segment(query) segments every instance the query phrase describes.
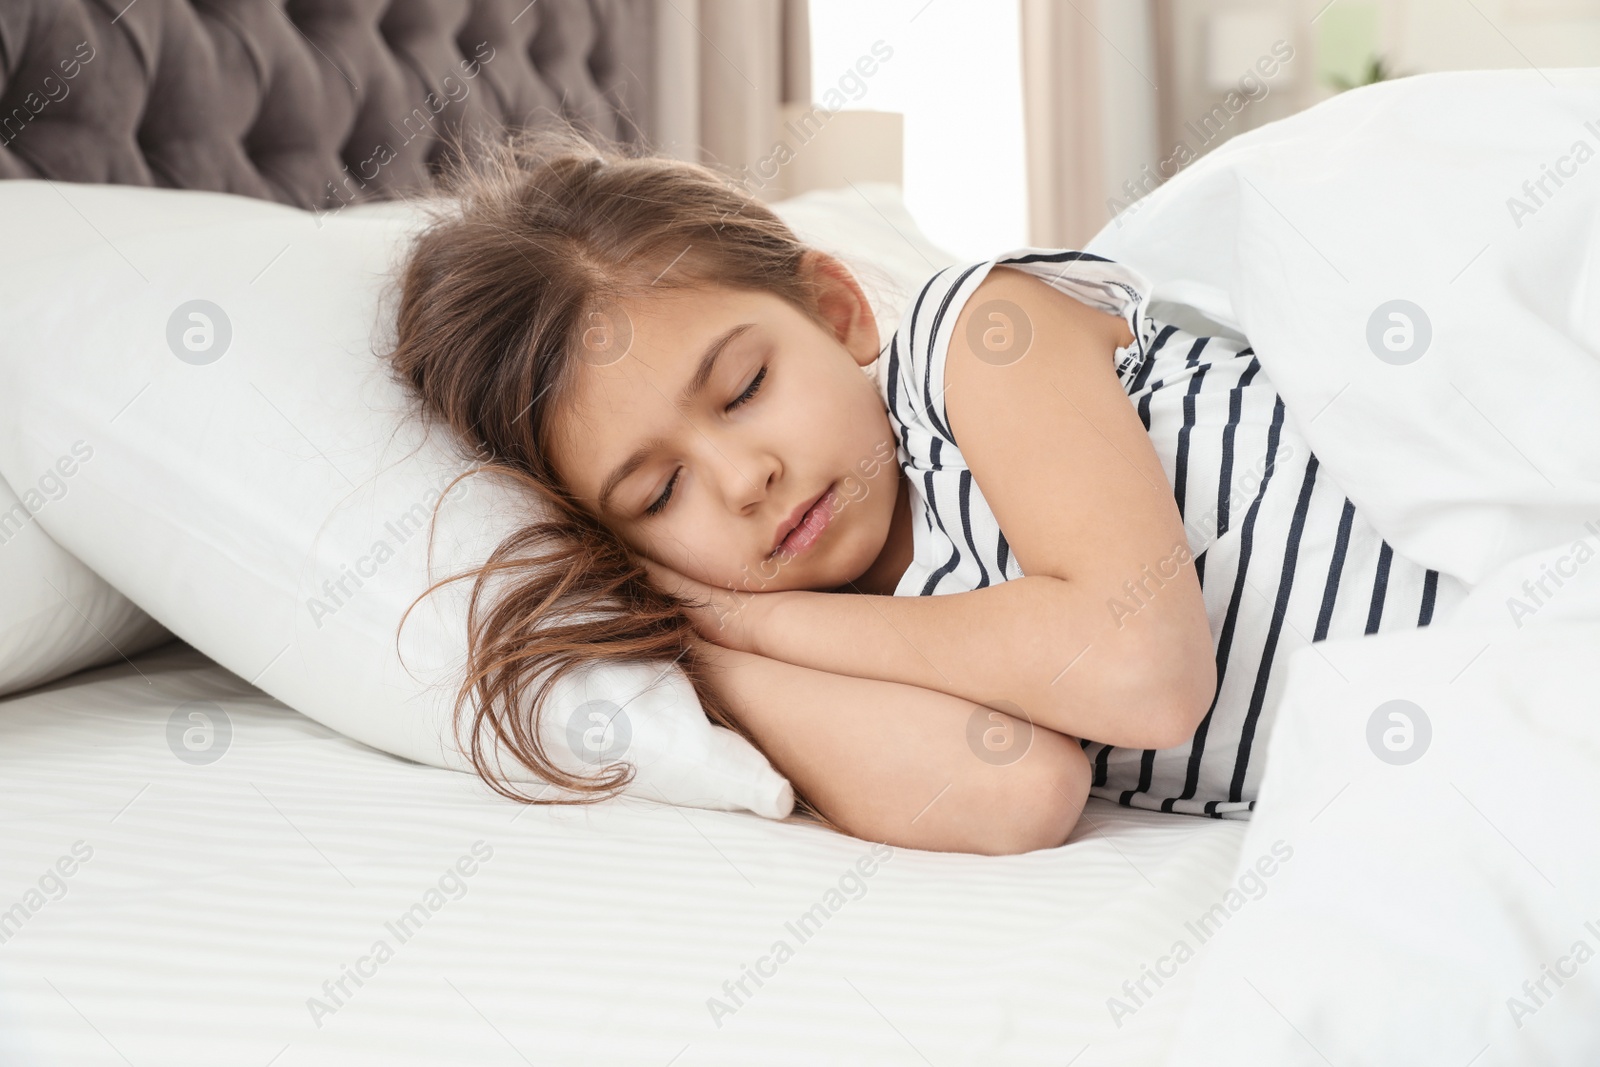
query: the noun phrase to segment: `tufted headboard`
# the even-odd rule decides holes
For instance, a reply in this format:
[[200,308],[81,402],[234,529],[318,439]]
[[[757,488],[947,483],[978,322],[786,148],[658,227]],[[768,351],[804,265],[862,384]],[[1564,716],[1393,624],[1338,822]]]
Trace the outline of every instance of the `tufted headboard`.
[[223,191],[320,210],[427,187],[452,146],[503,129],[542,125],[558,114],[617,141],[646,144],[653,140],[650,100],[655,26],[652,0],[0,0],[0,178],[93,182]]

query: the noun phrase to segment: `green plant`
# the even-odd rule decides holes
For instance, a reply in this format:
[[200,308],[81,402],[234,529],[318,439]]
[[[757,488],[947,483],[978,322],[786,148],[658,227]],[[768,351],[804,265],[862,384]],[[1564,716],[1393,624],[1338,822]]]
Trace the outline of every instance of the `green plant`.
[[1327,82],[1340,92],[1361,86],[1405,76],[1388,68],[1382,56],[1375,55],[1369,59],[1362,76],[1361,80],[1353,82],[1338,74],[1329,75]]

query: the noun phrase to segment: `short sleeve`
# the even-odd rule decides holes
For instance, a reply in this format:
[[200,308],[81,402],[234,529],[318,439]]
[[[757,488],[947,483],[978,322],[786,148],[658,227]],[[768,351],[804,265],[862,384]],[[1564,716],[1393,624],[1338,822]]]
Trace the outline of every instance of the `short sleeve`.
[[[945,404],[945,362],[953,330],[963,307],[994,266],[1005,265],[1026,271],[1090,306],[1122,317],[1129,325],[1134,341],[1115,351],[1116,373],[1126,386],[1131,383],[1153,340],[1153,326],[1147,313],[1150,285],[1140,273],[1130,267],[1078,250],[1023,247],[988,260],[946,267],[927,279],[905,311],[892,337],[879,383],[884,402],[911,456],[935,462],[956,445]],[[921,440],[924,448],[909,447]]]
[[934,275],[922,286],[908,306],[890,342],[884,379],[886,409],[901,429],[903,443],[908,433],[953,444],[944,397],[944,356],[948,346],[948,332],[965,301],[993,264],[993,260],[948,267]]

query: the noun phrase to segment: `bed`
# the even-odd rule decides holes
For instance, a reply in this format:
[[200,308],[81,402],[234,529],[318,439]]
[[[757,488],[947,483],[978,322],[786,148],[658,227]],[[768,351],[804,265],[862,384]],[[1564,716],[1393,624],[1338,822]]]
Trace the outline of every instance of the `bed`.
[[[0,857],[0,1059],[8,1064],[613,1063],[1157,1063],[1186,1000],[1186,975],[1126,1021],[1108,1016],[1105,999],[1165,947],[1159,916],[1204,912],[1230,879],[1245,828],[1237,823],[1155,817],[1092,801],[1068,848],[1005,858],[896,851],[883,860],[865,843],[798,822],[621,797],[589,808],[522,806],[492,794],[476,777],[383,753],[310,719],[177,638],[31,689],[0,702],[0,794],[7,844]],[[511,4],[396,3],[330,29],[306,9],[245,2],[216,8],[147,2],[122,14],[102,4],[6,4],[6,39],[24,57],[13,90],[80,33],[97,46],[64,98],[48,102],[0,159],[11,179],[166,186],[258,197],[324,213],[348,199],[381,214],[385,193],[425,180],[432,139],[417,141],[367,188],[327,182],[372,156],[372,120],[473,54],[463,42],[476,30],[498,49],[468,107],[446,113],[451,129],[504,122],[558,98],[617,138],[639,137],[650,4],[546,4],[536,33]],[[313,108],[315,74],[318,48],[362,89],[353,107]],[[194,709],[225,738],[226,757],[199,763],[171,732]],[[260,102],[226,51],[239,40],[255,42],[248,61],[283,71]],[[149,99],[135,139],[136,112],[110,105],[114,93]],[[262,115],[241,140],[239,114],[253,104]]]
[[[22,1064],[674,1063],[907,1063],[1063,1062],[1119,1064],[1157,1063],[1188,995],[1185,973],[1119,1029],[1107,1014],[1106,997],[1168,947],[1163,916],[1201,914],[1228,884],[1244,831],[1237,823],[1165,818],[1093,801],[1069,847],[1004,858],[902,851],[840,887],[872,845],[809,827],[622,797],[585,810],[520,806],[491,795],[468,775],[411,764],[353,742],[276,703],[190,648],[174,642],[128,663],[88,672],[3,704],[7,901],[15,900],[79,840],[93,849],[61,895],[28,919],[3,945],[4,1062]],[[232,723],[230,756],[204,768],[173,759],[165,729],[174,706],[196,700],[215,703]],[[476,869],[449,882],[435,912],[409,913],[464,856]],[[794,950],[781,965],[771,954],[780,939]]]
[[[1415,1063],[1592,1063],[1598,968],[1572,969],[1572,941],[1599,942],[1600,875],[1584,830],[1600,812],[1592,771],[1600,764],[1589,663],[1600,626],[1600,581],[1586,571],[1532,629],[1510,632],[1495,613],[1574,514],[1589,506],[1593,464],[1578,463],[1559,493],[1500,492],[1522,503],[1520,526],[1493,525],[1488,493],[1471,498],[1478,537],[1462,547],[1424,491],[1437,467],[1362,483],[1370,455],[1330,437],[1327,454],[1407,548],[1482,588],[1460,626],[1297,652],[1257,816],[1249,823],[1135,812],[1093,798],[1066,846],[1004,858],[891,850],[797,821],[626,796],[588,807],[522,806],[495,795],[474,776],[381,750],[315,720],[200,650],[200,631],[0,700],[0,1060],[7,1064],[753,1064],[992,1064]],[[108,93],[161,104],[133,137],[136,113],[48,105],[26,157],[0,153],[4,177],[224,192],[325,211],[330,180],[371,156],[372,118],[468,58],[468,32],[497,44],[492,86],[449,121],[513,125],[541,101],[582,113],[617,136],[649,137],[640,106],[652,4],[542,2],[531,39],[512,3],[359,5],[320,22],[308,6],[145,4],[119,12],[99,3],[3,5],[4,40],[67,55],[76,29],[97,35]],[[1273,168],[1270,135],[1311,136],[1322,121],[1375,132],[1386,86],[1295,126],[1238,139],[1167,186],[1134,225],[1110,227],[1089,247],[1146,269],[1171,303],[1288,352],[1305,339],[1268,312],[1261,277],[1206,259],[1216,235],[1162,245],[1151,232],[1232,225],[1242,245],[1300,256],[1268,210],[1228,201]],[[1366,743],[1372,707],[1399,691],[1435,709],[1436,757],[1400,775]],[[1492,752],[1514,759],[1554,758],[1561,771],[1539,805],[1509,790]],[[333,47],[360,85],[353,102],[317,93],[316,52]],[[255,125],[239,121],[259,83],[231,80],[267,56],[288,57]],[[361,200],[423,180],[434,141],[422,139]],[[1283,358],[1285,392],[1314,412],[1333,390],[1327,381]],[[195,727],[225,738],[220,758],[201,758],[182,738]],[[1352,394],[1352,418],[1384,411],[1382,382]],[[1563,116],[1597,99],[1594,77],[1571,80]],[[272,42],[234,60],[202,43]],[[1591,220],[1594,196],[1572,193],[1562,209]],[[1522,992],[1553,961],[1565,984]],[[85,133],[83,115],[105,117],[113,138]],[[1554,469],[1561,441],[1530,459]],[[1529,134],[1519,165],[1546,147]]]

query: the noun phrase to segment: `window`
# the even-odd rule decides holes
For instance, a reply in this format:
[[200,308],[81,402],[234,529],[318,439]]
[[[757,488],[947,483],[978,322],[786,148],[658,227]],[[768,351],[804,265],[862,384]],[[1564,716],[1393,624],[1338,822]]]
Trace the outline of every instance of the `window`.
[[1018,5],[990,0],[810,0],[813,97],[839,80],[880,38],[893,52],[845,109],[901,112],[904,116],[904,188],[906,205],[930,240],[963,259],[984,259],[1027,243],[1027,204]]

